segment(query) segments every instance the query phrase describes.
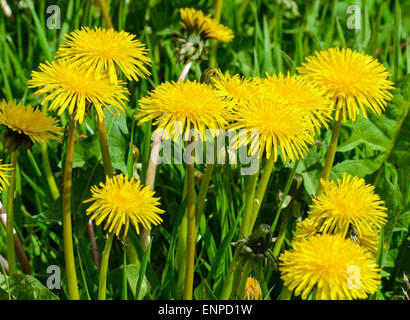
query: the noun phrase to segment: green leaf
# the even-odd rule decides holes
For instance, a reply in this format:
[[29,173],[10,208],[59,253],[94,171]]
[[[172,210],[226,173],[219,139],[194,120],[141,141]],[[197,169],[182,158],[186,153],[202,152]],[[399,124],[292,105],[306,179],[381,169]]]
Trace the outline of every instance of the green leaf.
[[97,134],[95,134],[82,140],[75,144],[74,149],[73,159],[73,163],[72,168],[81,168],[85,166],[92,167],[97,160],[98,162],[101,157],[101,153],[99,144],[99,140]]
[[374,158],[354,160],[345,160],[335,165],[332,169],[331,175],[331,179],[343,178],[344,172],[355,176],[362,177],[373,173],[377,171],[380,167],[384,156],[380,155]]
[[[127,281],[130,289],[134,297],[135,298],[138,279],[140,271],[140,266],[135,264],[128,264],[126,267]],[[142,300],[151,289],[151,284],[145,276],[144,277],[139,295],[138,300]],[[110,273],[110,283],[121,283],[122,275],[122,266],[115,269]]]
[[126,121],[126,116],[124,115],[119,116],[111,114],[106,108],[104,111],[106,124],[107,136],[111,159],[114,168],[121,170],[125,175],[127,172],[127,165],[126,165],[128,146],[129,148],[128,137],[129,132]]
[[[22,275],[18,274],[7,278],[9,286],[10,294],[13,300],[59,300],[58,296],[57,296],[46,287],[38,280],[32,276],[28,275]],[[0,275],[0,288],[3,290],[7,290],[7,287],[5,279],[3,275]],[[0,293],[0,299],[5,295]]]
[[207,279],[203,279],[199,286],[194,289],[194,294],[195,300],[217,300],[216,296],[213,293],[206,280]]

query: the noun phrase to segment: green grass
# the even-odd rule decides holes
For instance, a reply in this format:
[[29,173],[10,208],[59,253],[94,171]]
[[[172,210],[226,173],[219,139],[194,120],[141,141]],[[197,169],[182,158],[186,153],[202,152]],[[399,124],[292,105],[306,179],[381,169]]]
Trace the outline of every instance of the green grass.
[[[392,81],[403,79],[383,116],[369,115],[369,119],[343,123],[331,179],[340,178],[346,172],[362,177],[369,183],[377,182],[376,191],[387,204],[389,219],[383,230],[383,240],[377,261],[382,267],[382,285],[372,299],[400,299],[404,287],[403,273],[410,275],[409,246],[410,198],[410,119],[406,111],[409,107],[410,33],[410,3],[405,1],[296,1],[298,14],[269,0],[244,1],[224,0],[220,22],[234,30],[235,38],[231,44],[218,44],[216,60],[219,68],[232,74],[239,73],[247,77],[284,72],[294,73],[307,56],[320,49],[338,46],[364,51],[378,59],[392,74]],[[152,62],[152,77],[128,84],[131,95],[126,116],[114,118],[107,112],[108,140],[114,167],[119,172],[132,174],[145,180],[152,128],[148,123],[138,127],[133,119],[140,98],[163,81],[177,80],[183,66],[176,63],[175,36],[182,33],[178,7],[194,7],[213,14],[212,1],[136,1],[110,0],[109,9],[115,28],[134,34],[147,45]],[[7,18],[0,9],[0,99],[15,99],[34,106],[41,102],[26,85],[32,71],[37,70],[41,62],[52,59],[64,34],[83,26],[104,26],[102,15],[94,1],[29,0],[17,1],[8,0],[14,18]],[[184,188],[185,170],[184,165],[161,165],[157,174],[156,191],[166,212],[163,224],[152,231],[151,257],[148,261],[133,230],[131,234],[138,258],[126,267],[128,287],[124,293],[123,247],[119,241],[114,241],[109,264],[107,299],[177,299],[181,298],[181,284],[177,278],[184,267],[184,216],[186,204]],[[55,200],[47,182],[40,146],[36,144],[28,155],[20,149],[16,188],[15,217],[16,228],[32,268],[31,274],[45,286],[49,274],[45,271],[49,265],[61,266],[62,289],[52,291],[60,299],[68,299],[64,267],[61,218],[61,197]],[[240,218],[244,205],[249,176],[240,176],[239,167],[226,164],[214,168],[204,213],[199,225],[194,282],[195,298],[213,299],[219,296],[234,253],[229,242],[238,240]],[[81,299],[96,299],[98,290],[98,271],[93,262],[87,228],[86,206],[80,202],[90,197],[90,187],[105,179],[99,148],[96,123],[94,117],[86,119],[76,132],[87,138],[75,145],[73,181],[73,224],[75,253]],[[318,143],[299,164],[295,174],[304,180],[299,188],[292,186],[289,193],[300,205],[299,216],[304,217],[318,184],[327,149]],[[272,225],[280,200],[279,193],[283,192],[293,165],[279,161],[275,165],[256,224]],[[62,189],[62,164],[66,145],[52,142],[48,146],[48,156],[60,193]],[[282,250],[289,248],[296,220],[290,205],[282,210],[274,235],[278,236],[284,214],[290,216]],[[355,3],[362,9],[362,24],[359,30],[349,30],[346,25],[347,17],[346,8]],[[61,10],[61,30],[46,29],[46,7],[57,4]],[[267,283],[270,294],[269,299],[277,299],[283,286],[278,273],[274,272]],[[208,65],[208,60],[194,64],[187,78],[198,80]],[[5,230],[0,226],[0,254],[6,256]],[[322,130],[315,139],[326,144],[330,141],[331,131]],[[96,227],[98,248],[102,252],[105,236],[101,227]],[[5,283],[0,272],[0,299],[7,299]],[[204,172],[204,165],[195,165],[195,171]],[[2,203],[6,207],[7,192],[2,193]],[[60,119],[64,127],[68,118],[66,114]],[[133,144],[138,149],[137,158],[132,151]],[[270,268],[266,264],[264,272],[267,276]]]

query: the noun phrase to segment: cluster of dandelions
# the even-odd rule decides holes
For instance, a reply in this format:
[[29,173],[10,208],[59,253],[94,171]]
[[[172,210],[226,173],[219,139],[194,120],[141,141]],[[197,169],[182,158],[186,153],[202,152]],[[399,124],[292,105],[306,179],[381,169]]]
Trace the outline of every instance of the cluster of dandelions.
[[[260,159],[264,157],[274,164],[281,155],[283,161],[294,161],[303,158],[313,144],[315,133],[328,126],[330,120],[348,119],[355,121],[361,110],[366,118],[368,110],[380,115],[391,98],[392,83],[387,79],[389,75],[385,67],[372,57],[350,49],[330,48],[307,58],[296,75],[283,74],[246,78],[217,70],[210,71],[204,81],[183,81],[162,83],[139,100],[139,109],[136,117],[140,124],[152,120],[158,131],[164,131],[162,139],[176,139],[182,135],[187,141],[189,129],[196,129],[195,139],[205,140],[205,129],[215,131],[244,129],[230,141],[230,148],[247,147],[250,154]],[[314,200],[307,218],[298,224],[291,250],[284,252],[280,257],[280,269],[285,286],[306,299],[313,291],[317,299],[363,298],[376,291],[380,280],[379,270],[374,262],[378,243],[378,233],[386,217],[382,201],[362,179],[346,175],[335,183],[322,179],[323,192]],[[67,109],[71,117],[67,150],[73,150],[76,122],[81,122],[95,110],[100,127],[104,120],[104,109],[120,114],[125,111],[128,91],[121,76],[137,81],[150,75],[147,68],[151,63],[144,45],[127,32],[100,28],[90,29],[86,27],[68,34],[56,55],[57,60],[40,65],[39,71],[33,71],[28,86],[37,89],[34,95],[45,95],[41,103],[60,117]],[[102,156],[107,176],[105,181],[92,188],[91,204],[86,213],[99,225],[104,221],[110,235],[125,238],[131,222],[139,233],[139,224],[147,229],[162,222],[160,204],[149,187],[143,187],[140,182],[123,175],[113,176],[103,125],[99,131]],[[48,139],[59,140],[62,130],[55,119],[36,109],[21,106],[15,102],[0,103],[0,124],[7,127],[3,136],[3,143],[9,152],[15,152],[19,146],[31,147],[34,142],[44,142]],[[184,39],[180,39],[179,60],[188,64],[195,60],[199,61],[206,56],[206,40],[210,38],[229,43],[233,38],[232,31],[200,11],[188,8],[180,10],[182,24],[188,34]],[[77,282],[71,271],[70,252],[66,257],[70,298],[78,298]],[[250,277],[244,294],[246,299],[259,299],[261,295],[260,285]],[[70,218],[71,190],[64,188],[63,216]],[[14,166],[0,165],[0,189],[7,185],[7,173]],[[71,187],[70,155],[67,151],[64,186]],[[360,277],[351,282],[351,270],[359,270]],[[99,287],[99,298],[105,298],[105,285]],[[190,263],[187,259],[187,279],[194,274],[188,272]],[[101,280],[107,276],[102,271]]]
[[310,293],[314,292],[316,299],[346,299],[365,298],[370,294],[376,292],[381,278],[378,267],[375,262],[379,241],[378,234],[382,225],[387,221],[384,203],[374,191],[374,187],[365,183],[364,179],[345,174],[342,179],[336,181],[320,181],[324,185],[323,191],[313,202],[308,213],[308,217],[298,223],[294,235],[294,239],[291,244],[292,249],[283,253],[279,258],[281,271],[285,286],[294,291],[296,295],[302,294],[302,298],[306,299]]
[[[268,75],[264,78],[257,77],[245,78],[237,74],[233,75],[216,70],[203,82],[167,82],[160,85],[139,101],[140,109],[136,117],[140,124],[151,120],[163,132],[162,139],[178,138],[184,132],[187,141],[189,129],[196,129],[198,138],[205,140],[205,129],[222,130],[242,130],[230,142],[230,148],[248,147],[250,154],[276,162],[280,154],[284,162],[288,159],[294,161],[303,158],[314,141],[315,134],[324,126],[327,130],[330,120],[350,119],[355,122],[360,110],[366,118],[368,110],[380,115],[393,95],[389,91],[394,88],[386,68],[369,55],[348,49],[330,48],[307,58],[307,62],[298,68],[299,75]],[[374,261],[378,243],[378,230],[385,221],[383,202],[373,192],[373,188],[365,184],[363,179],[346,175],[341,182],[329,182],[327,177],[321,182],[325,191],[315,199],[308,218],[299,223],[292,250],[286,252],[280,257],[282,277],[287,287],[306,298],[314,290],[316,299],[364,298],[377,290],[380,274]],[[203,35],[206,23],[202,23],[204,17],[193,10],[182,10],[183,25],[194,34]],[[348,282],[351,266],[356,266],[361,272],[358,286],[351,288]]]

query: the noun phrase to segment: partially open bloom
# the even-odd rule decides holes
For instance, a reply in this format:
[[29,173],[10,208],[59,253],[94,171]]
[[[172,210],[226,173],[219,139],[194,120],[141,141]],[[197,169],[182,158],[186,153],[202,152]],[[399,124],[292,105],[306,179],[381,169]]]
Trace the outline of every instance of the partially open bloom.
[[318,230],[319,232],[339,234],[345,236],[352,231],[360,236],[371,233],[376,229],[380,229],[382,224],[386,223],[387,215],[385,211],[384,203],[377,194],[374,193],[374,187],[366,184],[364,179],[344,174],[343,179],[338,179],[337,182],[320,180],[323,185],[323,193],[318,196],[313,202],[308,213],[310,221],[319,224]]
[[8,172],[10,169],[10,165],[8,164],[1,164],[2,160],[0,160],[0,192],[2,192],[8,185]]
[[269,75],[264,79],[261,80],[261,84],[267,91],[275,92],[283,97],[284,100],[306,112],[307,117],[318,131],[321,126],[328,128],[327,122],[331,119],[333,108],[329,99],[325,95],[325,91],[321,88],[308,81],[303,77],[296,75],[291,76],[289,73],[285,76],[281,73],[278,75]]
[[258,280],[252,277],[248,277],[246,282],[244,295],[244,299],[247,300],[260,300],[262,296],[262,290]]
[[68,107],[69,115],[74,114],[74,119],[82,123],[87,109],[93,105],[97,111],[99,122],[104,119],[103,107],[107,107],[112,112],[109,107],[112,107],[118,114],[125,109],[124,100],[128,100],[126,96],[128,90],[122,86],[122,82],[118,81],[114,83],[110,81],[107,75],[101,75],[79,66],[73,64],[68,60],[59,60],[40,65],[40,71],[32,71],[32,79],[28,81],[29,87],[42,87],[35,92],[35,95],[48,94],[43,100],[42,105],[52,100],[48,110],[58,110],[59,117]]
[[65,36],[65,41],[59,49],[56,56],[59,58],[70,59],[72,63],[82,66],[87,69],[92,69],[99,73],[103,73],[107,70],[110,76],[110,80],[114,83],[117,79],[117,68],[119,68],[129,80],[133,79],[137,81],[140,78],[145,78],[151,74],[144,65],[151,65],[151,60],[147,55],[147,50],[144,44],[135,38],[135,36],[124,31],[117,32],[113,29],[96,28],[93,30],[83,26],[82,30],[76,30]]
[[351,120],[355,121],[360,109],[366,119],[367,117],[367,108],[371,110],[376,114],[380,114],[385,108],[392,95],[389,90],[393,89],[393,83],[387,79],[390,75],[385,67],[372,57],[361,52],[353,51],[349,48],[345,49],[333,48],[328,49],[328,50],[317,52],[312,56],[306,58],[307,62],[297,69],[300,73],[319,87],[324,89],[327,95],[332,100],[332,106],[336,111],[335,118],[337,121],[341,115],[346,122],[347,115]]
[[39,109],[35,109],[30,106],[25,107],[21,103],[17,103],[16,100],[7,102],[3,100],[0,103],[0,125],[6,126],[7,128],[3,133],[3,142],[6,150],[9,152],[16,150],[20,146],[31,147],[34,142],[44,142],[48,139],[56,140],[62,142],[58,135],[62,135],[62,129],[58,124],[58,120],[49,116],[44,112]]
[[129,228],[130,222],[135,226],[137,235],[140,232],[139,223],[146,229],[151,229],[151,224],[158,225],[163,221],[160,216],[164,211],[158,207],[160,205],[159,198],[154,197],[154,192],[150,190],[149,186],[143,187],[139,180],[135,182],[134,178],[130,178],[121,174],[112,178],[107,177],[105,183],[101,182],[99,186],[91,187],[92,197],[84,202],[92,202],[91,206],[86,210],[86,215],[91,215],[90,219],[95,221],[98,226],[106,219],[104,229],[109,228],[108,232],[113,233],[118,237],[122,230],[122,237],[125,238]]
[[158,125],[158,130],[165,129],[162,136],[163,140],[171,138],[176,139],[184,132],[186,140],[190,129],[196,129],[199,136],[206,141],[206,129],[211,129],[215,130],[215,135],[221,129],[227,126],[226,116],[229,110],[230,103],[223,98],[219,97],[211,85],[201,83],[188,81],[184,82],[167,82],[163,83],[150,92],[149,95],[139,100],[140,108],[139,113],[135,116],[139,119],[139,124],[150,120],[155,119],[154,125]]
[[307,144],[314,144],[313,136],[314,130],[311,122],[308,121],[303,111],[298,108],[287,103],[280,95],[272,93],[243,102],[234,110],[232,117],[237,121],[229,127],[235,130],[240,129],[239,134],[234,137],[231,141],[231,146],[238,148],[250,144],[250,154],[257,155],[261,158],[265,150],[267,159],[273,156],[276,162],[278,155],[278,149],[280,148],[284,162],[288,158],[293,161],[302,157],[308,149]]
[[183,8],[185,9],[180,9],[180,13],[183,26],[190,32],[199,34],[203,39],[214,39],[219,40],[223,42],[230,42],[234,37],[232,30],[225,26],[219,23],[209,15],[205,16],[202,11],[191,8]]
[[279,265],[281,276],[285,286],[290,290],[294,290],[294,294],[297,296],[301,294],[302,299],[306,299],[313,289],[316,289],[315,300],[328,300],[361,299],[367,298],[368,295],[376,292],[380,282],[380,270],[374,262],[374,258],[367,250],[356,244],[352,240],[334,235],[325,234],[323,235],[317,235],[300,240],[291,242],[292,249],[283,253],[279,258],[280,262]]

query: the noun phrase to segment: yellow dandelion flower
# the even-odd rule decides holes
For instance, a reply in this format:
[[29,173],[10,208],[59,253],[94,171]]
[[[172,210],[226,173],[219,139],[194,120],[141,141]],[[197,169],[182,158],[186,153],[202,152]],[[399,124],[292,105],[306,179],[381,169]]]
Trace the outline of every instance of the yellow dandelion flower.
[[93,69],[98,73],[102,73],[107,70],[110,76],[110,80],[114,83],[117,79],[117,68],[119,68],[129,80],[133,79],[137,81],[140,78],[145,78],[151,74],[144,65],[151,66],[151,60],[147,55],[147,50],[144,44],[134,38],[136,37],[128,32],[122,31],[118,32],[113,29],[95,28],[94,30],[84,27],[80,30],[76,30],[65,36],[65,41],[59,49],[56,55],[58,58],[69,59],[76,65],[81,65],[87,69]]
[[361,52],[353,51],[349,48],[347,49],[331,48],[324,51],[316,52],[314,56],[307,57],[307,62],[302,64],[297,70],[309,80],[313,82],[319,87],[323,88],[328,96],[332,101],[332,105],[336,110],[335,120],[339,120],[341,112],[345,122],[348,115],[351,120],[355,120],[361,109],[365,118],[367,118],[366,108],[368,108],[376,114],[380,114],[385,108],[392,95],[389,91],[394,88],[392,82],[388,80],[390,74],[385,67],[372,57]]
[[294,239],[301,239],[315,235],[318,231],[318,224],[313,222],[308,218],[305,218],[304,220],[297,222],[296,227],[296,232],[293,233],[294,237]]
[[283,98],[276,94],[272,94],[252,99],[246,102],[241,103],[232,113],[232,118],[236,118],[236,122],[229,127],[233,130],[239,129],[239,134],[234,137],[231,141],[231,147],[237,148],[250,144],[250,154],[257,155],[261,158],[265,150],[267,159],[273,154],[275,162],[277,160],[279,145],[284,162],[288,157],[292,161],[301,158],[308,149],[307,144],[314,144],[313,136],[314,130],[311,123],[307,121],[302,111],[298,108],[288,104]]
[[374,228],[380,228],[386,221],[387,214],[385,212],[384,201],[382,201],[378,195],[374,193],[374,187],[366,184],[364,179],[344,174],[343,179],[338,179],[337,182],[320,180],[324,190],[313,202],[308,212],[309,218],[312,222],[320,224],[319,231],[326,233],[334,233],[346,236],[351,225],[356,229],[359,236],[367,233],[371,233]]
[[33,77],[28,82],[30,88],[42,87],[35,92],[35,95],[48,94],[42,101],[42,105],[52,100],[48,110],[58,110],[59,117],[68,107],[69,115],[74,114],[74,119],[82,124],[87,108],[92,104],[96,110],[100,121],[104,120],[104,115],[103,108],[107,106],[111,113],[111,106],[118,114],[125,109],[124,100],[129,100],[124,94],[128,94],[128,90],[122,86],[123,82],[119,81],[115,83],[111,82],[107,75],[99,75],[89,70],[73,64],[68,60],[59,60],[40,65],[40,71],[33,71],[31,75]]
[[1,192],[9,185],[8,178],[8,171],[12,170],[9,164],[1,164],[2,161],[4,161],[0,159],[0,192]]
[[235,104],[252,99],[252,97],[257,97],[261,93],[256,79],[247,79],[237,74],[233,76],[230,75],[229,71],[227,71],[224,76],[219,69],[217,73],[212,79],[213,85],[217,93],[222,97],[232,100],[234,104]]
[[325,95],[325,91],[319,87],[308,81],[303,77],[296,75],[291,76],[289,72],[285,77],[281,72],[279,75],[267,75],[266,79],[261,79],[261,85],[265,87],[266,90],[275,92],[280,95],[289,103],[300,108],[306,112],[309,119],[317,130],[319,132],[321,126],[328,128],[327,122],[330,120],[333,111],[333,107],[330,100]]
[[214,39],[219,40],[223,42],[230,42],[234,37],[232,30],[225,26],[217,22],[215,19],[211,18],[211,14],[205,16],[202,11],[191,8],[183,8],[185,9],[180,9],[180,13],[183,26],[190,32],[197,33],[204,39]]
[[226,117],[230,107],[230,103],[218,95],[211,85],[201,83],[188,81],[184,82],[167,82],[163,83],[150,92],[149,95],[139,100],[140,108],[139,112],[136,116],[140,124],[149,120],[156,119],[153,125],[158,125],[158,130],[164,129],[162,139],[177,139],[185,130],[185,140],[189,133],[189,129],[195,129],[203,140],[206,140],[206,129],[212,129],[216,131],[227,126]]
[[158,215],[165,212],[157,206],[160,206],[159,198],[154,197],[154,192],[150,190],[149,186],[143,187],[139,180],[135,182],[134,178],[128,179],[128,177],[121,174],[112,178],[107,177],[105,183],[101,182],[99,186],[91,187],[92,197],[84,202],[93,202],[90,207],[86,210],[86,215],[91,215],[90,219],[96,221],[96,225],[100,225],[106,219],[104,230],[108,228],[108,232],[112,232],[118,237],[122,231],[122,237],[125,238],[129,228],[130,222],[134,225],[138,235],[140,229],[138,223],[147,229],[151,229],[151,224],[158,225],[162,222],[162,218]]
[[3,141],[6,149],[10,152],[16,150],[21,144],[30,148],[34,142],[44,142],[48,139],[56,140],[61,143],[61,139],[57,136],[62,135],[62,129],[58,124],[58,120],[52,117],[50,117],[39,109],[35,109],[30,106],[25,107],[25,106],[15,100],[7,102],[4,100],[0,102],[0,125],[4,125],[8,128],[3,134]]
[[358,244],[359,244],[370,252],[374,258],[376,258],[378,250],[379,242],[380,238],[379,237],[379,230],[371,230],[371,231],[358,235],[357,240]]
[[294,290],[294,294],[297,296],[301,294],[302,299],[306,299],[314,288],[316,291],[316,300],[326,300],[363,299],[367,298],[369,294],[376,292],[380,283],[380,270],[369,252],[349,239],[345,239],[339,236],[324,234],[303,239],[299,241],[291,241],[292,249],[283,253],[279,258],[280,262],[279,267],[284,285],[290,290]]
[[[347,234],[346,237],[351,239],[358,244],[369,251],[373,257],[376,257],[378,249],[379,239],[379,230],[368,230],[360,234],[355,234],[352,232]],[[294,240],[298,240],[313,236],[322,233],[320,230],[320,221],[313,222],[308,218],[296,223],[296,232],[293,232]],[[333,232],[328,234],[334,234]]]
[[262,290],[259,281],[252,277],[248,277],[246,282],[244,296],[244,300],[260,300],[262,296]]

